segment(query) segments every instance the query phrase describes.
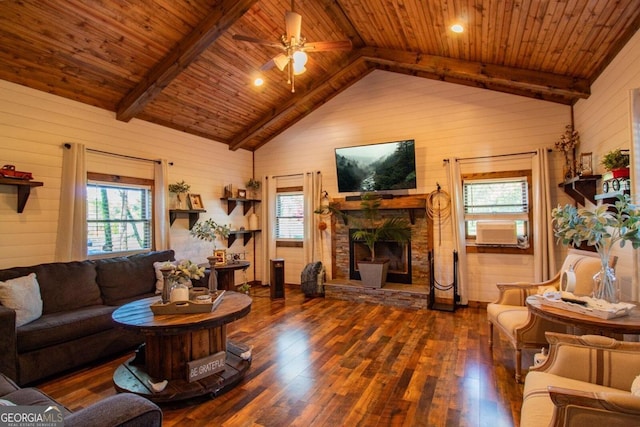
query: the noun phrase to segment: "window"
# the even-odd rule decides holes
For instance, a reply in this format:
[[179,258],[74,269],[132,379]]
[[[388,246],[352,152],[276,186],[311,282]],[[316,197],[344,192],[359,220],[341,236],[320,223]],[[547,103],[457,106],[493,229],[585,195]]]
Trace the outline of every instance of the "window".
[[304,236],[304,201],[303,194],[299,192],[291,193],[278,193],[276,197],[276,239],[285,240],[303,240]]
[[[530,190],[531,172],[527,171],[517,171],[476,174],[463,177],[463,184],[466,236],[468,243],[468,247],[478,247],[470,252],[512,252],[504,249],[515,249],[514,253],[532,253],[529,238],[532,234],[532,213],[530,207]],[[496,240],[486,245],[476,245],[478,234],[479,222],[482,222],[483,229],[494,234]],[[507,242],[509,234],[515,225],[516,240],[512,242]],[[484,233],[481,238],[485,238]]]
[[[117,183],[92,180],[90,175],[90,180],[87,186],[87,216],[88,234],[87,251],[89,255],[117,254],[118,253],[147,250],[152,249],[152,183],[141,184],[139,179],[132,180],[122,177],[117,177]],[[134,184],[127,183],[127,181],[138,181]]]

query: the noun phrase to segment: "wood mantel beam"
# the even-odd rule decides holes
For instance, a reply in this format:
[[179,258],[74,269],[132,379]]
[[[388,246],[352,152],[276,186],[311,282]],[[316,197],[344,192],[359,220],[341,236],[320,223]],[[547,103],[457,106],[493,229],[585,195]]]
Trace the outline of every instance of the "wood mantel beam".
[[473,86],[501,87],[508,88],[521,94],[529,93],[531,97],[535,97],[561,103],[570,104],[581,98],[586,100],[590,95],[590,86],[588,80],[573,78],[551,73],[528,70],[492,64],[468,61],[412,52],[370,47],[365,47],[359,51],[364,59],[376,64],[381,68],[393,71],[397,69],[414,71],[418,76],[458,82],[465,80],[474,82]]
[[191,33],[177,44],[155,67],[151,68],[145,77],[120,101],[116,113],[116,119],[127,122],[143,110],[146,105],[150,102],[232,25],[246,13],[258,0],[224,0],[215,9],[198,24]]

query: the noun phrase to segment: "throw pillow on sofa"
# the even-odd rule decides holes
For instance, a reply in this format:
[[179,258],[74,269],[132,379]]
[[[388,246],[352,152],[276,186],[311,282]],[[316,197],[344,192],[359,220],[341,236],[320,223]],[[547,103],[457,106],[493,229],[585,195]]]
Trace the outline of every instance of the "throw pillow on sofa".
[[41,297],[39,284],[34,273],[32,273],[27,276],[11,279],[0,283],[0,304],[16,311],[16,326],[21,326],[39,318],[42,314],[43,303]]
[[160,269],[166,264],[170,263],[177,266],[179,261],[168,260],[163,262],[153,262],[153,266],[155,270],[156,280],[156,294],[161,294],[164,287],[164,278],[162,273]]

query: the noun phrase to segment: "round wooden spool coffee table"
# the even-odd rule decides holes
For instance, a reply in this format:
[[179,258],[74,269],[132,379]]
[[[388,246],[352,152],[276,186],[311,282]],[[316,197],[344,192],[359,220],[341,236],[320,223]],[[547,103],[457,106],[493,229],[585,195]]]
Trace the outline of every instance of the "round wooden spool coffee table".
[[[145,335],[145,343],[143,348],[138,350],[137,355],[128,360],[117,368],[113,377],[115,388],[119,391],[136,393],[156,402],[165,402],[179,400],[209,394],[215,395],[233,386],[243,378],[251,363],[250,348],[245,345],[228,341],[226,337],[226,325],[247,315],[251,309],[251,298],[245,294],[227,291],[219,305],[212,312],[162,315],[154,315],[150,308],[151,303],[158,301],[159,297],[146,298],[123,305],[114,311],[112,318],[117,325],[123,328],[137,331]],[[152,384],[161,382],[168,379],[168,385],[161,391],[154,391]]]

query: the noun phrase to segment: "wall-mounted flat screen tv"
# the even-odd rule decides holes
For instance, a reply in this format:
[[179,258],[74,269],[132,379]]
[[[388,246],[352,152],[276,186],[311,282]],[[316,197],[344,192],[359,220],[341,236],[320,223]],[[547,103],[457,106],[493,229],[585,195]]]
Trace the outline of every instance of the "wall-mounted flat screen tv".
[[335,149],[338,185],[339,192],[363,192],[393,190],[410,189],[416,189],[415,140],[403,140],[391,142],[340,148]]

